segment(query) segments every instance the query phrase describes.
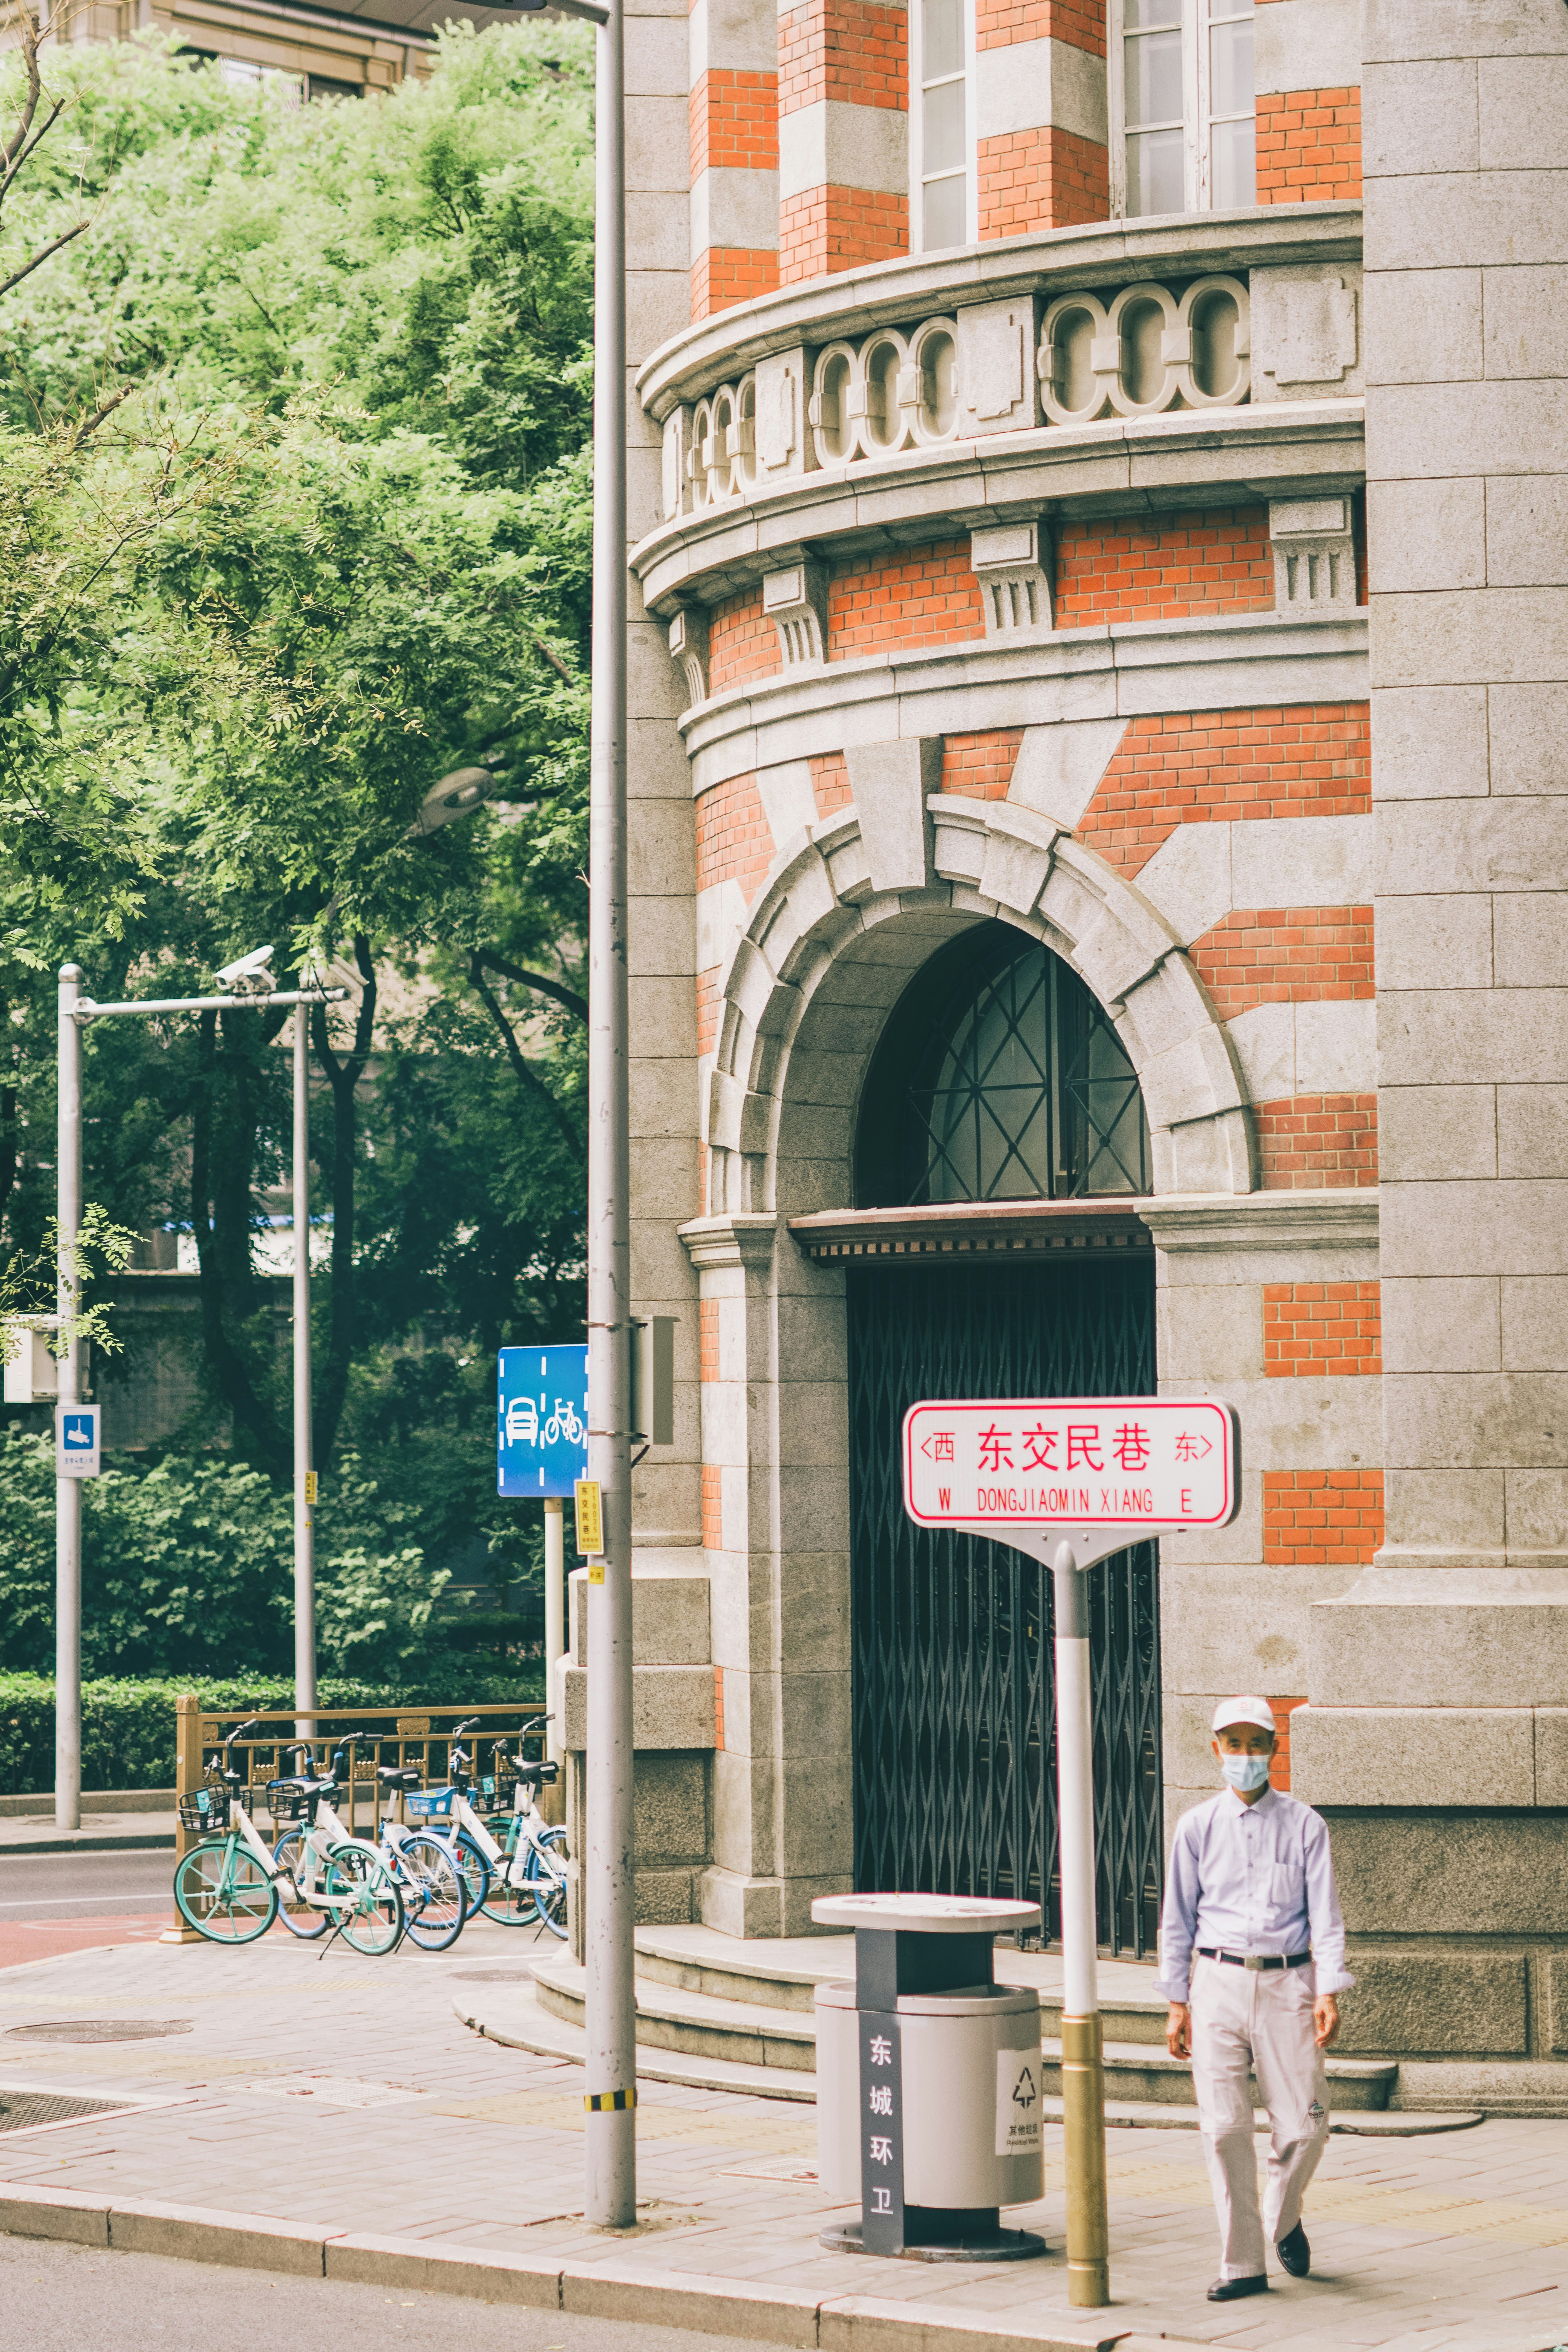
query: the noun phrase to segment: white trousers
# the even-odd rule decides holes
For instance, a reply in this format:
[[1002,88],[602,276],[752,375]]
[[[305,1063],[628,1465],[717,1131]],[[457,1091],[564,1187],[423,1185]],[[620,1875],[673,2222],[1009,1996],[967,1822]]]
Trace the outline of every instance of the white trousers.
[[[1300,2219],[1302,2198],[1322,2156],[1330,2127],[1324,2059],[1314,2040],[1315,1969],[1310,1963],[1294,1969],[1257,1971],[1196,1958],[1191,1983],[1192,2070],[1204,2146],[1220,2227],[1222,2278],[1255,2276],[1266,2271],[1265,2247],[1289,2235]],[[1250,2069],[1255,2067],[1259,2098],[1268,2113],[1271,2135],[1263,2211],[1259,2212]]]

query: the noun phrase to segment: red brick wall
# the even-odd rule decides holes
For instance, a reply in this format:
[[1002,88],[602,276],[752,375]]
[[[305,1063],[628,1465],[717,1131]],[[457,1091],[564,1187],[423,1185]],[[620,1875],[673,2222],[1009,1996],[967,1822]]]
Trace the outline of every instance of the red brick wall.
[[1259,505],[1200,509],[1146,530],[1126,521],[1064,523],[1057,539],[1055,625],[1059,628],[1272,609],[1276,598],[1267,509]]
[[775,625],[763,615],[763,593],[760,589],[725,600],[712,608],[710,617],[709,690],[710,695],[753,677],[776,674],[783,667]]
[[983,242],[1038,231],[1106,220],[1110,210],[1108,150],[1057,125],[981,138],[976,142],[977,238]]
[[906,194],[889,194],[829,184],[782,200],[780,212],[779,284],[794,284],[895,257],[909,251],[909,201]]
[[1356,703],[1164,715],[1133,719],[1077,829],[1079,837],[1132,877],[1179,824],[1255,818],[1368,814],[1371,807],[1367,705]]
[[732,878],[739,882],[748,906],[761,883],[775,852],[754,772],[727,780],[702,794],[696,804],[696,879],[699,891]]
[[702,1057],[712,1052],[716,1045],[721,1013],[721,1004],[719,986],[721,967],[716,966],[697,975],[696,985],[697,1042],[699,1057]]
[[701,1529],[703,1546],[716,1549],[722,1548],[721,1490],[721,1472],[717,1466],[704,1465],[701,1472]]
[[690,275],[692,320],[713,316],[739,303],[776,290],[779,283],[779,256],[776,250],[710,247],[693,263]]
[[1106,53],[1106,11],[1102,0],[975,0],[975,43],[979,50],[1049,37],[1102,58]]
[[1263,1291],[1264,1373],[1268,1379],[1381,1373],[1380,1284],[1374,1280],[1367,1282],[1265,1284]]
[[1271,1787],[1286,1794],[1290,1791],[1290,1716],[1296,1708],[1307,1703],[1304,1697],[1268,1697],[1268,1703],[1274,1717],[1276,1746],[1270,1760],[1269,1781]]
[[778,76],[774,74],[710,68],[700,76],[689,99],[691,182],[706,168],[774,171],[778,170]]
[[1233,910],[1221,923],[1192,943],[1189,952],[1224,1021],[1248,1008],[1265,1003],[1370,1001],[1374,996],[1373,910],[1369,906]]
[[828,661],[982,639],[985,631],[980,586],[970,566],[969,541],[966,536],[867,561],[835,562],[828,584]]
[[1263,1475],[1263,1560],[1265,1565],[1366,1564],[1383,1543],[1384,1518],[1384,1474],[1382,1470],[1334,1470],[1266,1471]]
[[700,1380],[704,1382],[715,1381],[720,1378],[719,1362],[720,1301],[714,1300],[700,1300]]
[[944,739],[940,789],[943,793],[991,801],[1005,799],[1024,730],[1020,728],[949,736]]
[[1321,1190],[1375,1185],[1379,1178],[1376,1095],[1312,1095],[1272,1100],[1253,1106],[1262,1188]]
[[1361,91],[1358,88],[1308,89],[1257,96],[1257,200],[1260,205],[1312,201],[1360,201],[1363,195]]
[[908,52],[907,13],[903,7],[880,5],[880,0],[803,0],[803,4],[780,13],[778,20],[778,106],[781,115],[826,100],[907,111]]
[[809,762],[813,793],[819,818],[824,818],[851,803],[852,793],[846,760],[842,751],[811,756]]

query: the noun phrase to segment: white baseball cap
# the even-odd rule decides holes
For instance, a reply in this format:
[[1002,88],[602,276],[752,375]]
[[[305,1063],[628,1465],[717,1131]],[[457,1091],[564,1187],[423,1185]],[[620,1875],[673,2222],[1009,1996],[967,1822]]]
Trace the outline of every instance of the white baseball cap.
[[1255,1726],[1273,1735],[1275,1728],[1275,1719],[1268,1699],[1256,1696],[1240,1696],[1224,1701],[1215,1708],[1211,1729],[1216,1734],[1226,1728],[1246,1724]]

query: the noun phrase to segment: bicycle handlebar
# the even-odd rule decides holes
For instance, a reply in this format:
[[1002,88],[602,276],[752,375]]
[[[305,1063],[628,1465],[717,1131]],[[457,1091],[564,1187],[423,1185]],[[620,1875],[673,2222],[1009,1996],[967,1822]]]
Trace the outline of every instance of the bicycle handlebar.
[[226,1737],[224,1743],[226,1750],[232,1746],[234,1742],[257,1728],[258,1718],[253,1718],[238,1726]]

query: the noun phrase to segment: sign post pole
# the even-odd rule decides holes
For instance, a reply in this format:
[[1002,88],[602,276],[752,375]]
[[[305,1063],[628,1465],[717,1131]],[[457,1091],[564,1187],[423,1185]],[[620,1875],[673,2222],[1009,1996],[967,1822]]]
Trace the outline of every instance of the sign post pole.
[[[80,1402],[80,1344],[74,1326],[78,1312],[77,1249],[81,1216],[82,1160],[81,1039],[76,1013],[83,974],[72,961],[60,968],[58,990],[57,1199],[58,1310],[65,1340],[58,1372],[58,1419]],[[57,1473],[56,1715],[55,1824],[63,1832],[79,1828],[80,1769],[81,1484],[79,1478]]]
[[1063,1977],[1061,2066],[1067,2177],[1069,2304],[1101,2308],[1110,2303],[1102,2026],[1098,2000],[1092,1694],[1086,1570],[1129,1545],[1187,1528],[1229,1525],[1241,1505],[1239,1428],[1234,1410],[1212,1398],[1058,1398],[918,1402],[904,1415],[902,1441],[905,1508],[917,1526],[951,1529],[1007,1544],[1051,1568],[1054,1584],[1059,1873]]
[[1069,2305],[1101,2308],[1110,2302],[1102,2028],[1098,1998],[1090,1660],[1086,1585],[1070,1542],[1060,1542],[1053,1558],[1059,1855],[1063,1988],[1061,2038]]
[[545,1755],[560,1766],[564,1755],[554,1697],[559,1660],[566,1646],[564,1579],[563,1500],[556,1496],[544,1500],[545,1654],[546,1660],[546,1706],[552,1717],[545,1727]]

